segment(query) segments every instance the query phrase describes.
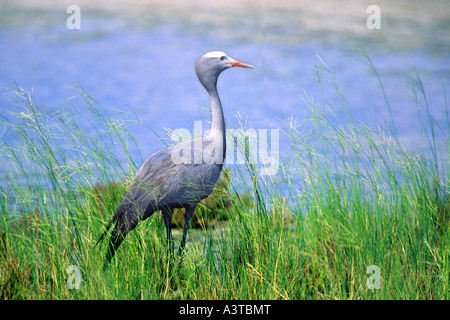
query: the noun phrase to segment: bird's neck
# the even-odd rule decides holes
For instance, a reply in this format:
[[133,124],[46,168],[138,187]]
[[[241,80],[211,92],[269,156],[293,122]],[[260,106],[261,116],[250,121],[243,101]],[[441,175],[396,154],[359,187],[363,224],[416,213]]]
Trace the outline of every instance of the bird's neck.
[[226,137],[225,134],[225,124],[223,112],[221,102],[215,85],[211,90],[207,90],[210,96],[210,100],[212,112],[211,131],[210,136],[214,141],[214,142],[222,144],[223,151],[223,155],[225,158],[225,151],[226,147],[225,142]]
[[216,130],[221,133],[225,133],[225,125],[223,112],[220,99],[217,90],[217,88],[215,88],[209,92],[212,112],[212,122],[211,127],[212,131]]

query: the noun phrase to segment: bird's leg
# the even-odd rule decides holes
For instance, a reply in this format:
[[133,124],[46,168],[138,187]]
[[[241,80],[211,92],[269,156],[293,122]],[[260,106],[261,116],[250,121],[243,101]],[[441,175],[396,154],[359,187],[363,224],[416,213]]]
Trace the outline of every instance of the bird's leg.
[[172,216],[172,211],[169,209],[163,209],[162,211],[164,223],[166,228],[167,250],[168,249],[168,254],[173,254],[173,245],[171,227],[170,227]]
[[168,249],[172,254],[173,252],[173,247],[172,234],[171,229],[170,227],[166,227],[166,231],[167,243]]
[[171,227],[170,227],[172,216],[172,210],[169,208],[163,208],[162,211],[163,218],[166,229],[167,251],[167,261],[168,265],[167,274],[168,275],[167,279],[168,283],[171,283],[171,277],[173,265],[173,261],[174,249],[173,245]]
[[181,256],[180,259],[178,267],[178,272],[180,269],[180,267],[182,263],[183,256],[187,233],[189,226],[189,222],[192,217],[195,210],[197,204],[194,204],[189,206],[186,210],[185,215],[185,220],[182,238],[179,248],[178,255]]

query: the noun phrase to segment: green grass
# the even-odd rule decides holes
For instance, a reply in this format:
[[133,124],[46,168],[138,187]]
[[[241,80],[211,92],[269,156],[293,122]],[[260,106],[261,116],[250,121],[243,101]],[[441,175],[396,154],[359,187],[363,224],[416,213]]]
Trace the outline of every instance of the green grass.
[[[423,136],[429,148],[423,152],[410,150],[397,134],[394,125],[388,132],[356,121],[348,110],[346,124],[340,124],[330,111],[325,94],[317,100],[305,94],[303,105],[311,109],[308,117],[290,121],[288,130],[292,151],[283,162],[278,177],[260,175],[256,166],[250,164],[234,166],[229,181],[225,179],[215,199],[208,200],[199,211],[199,225],[208,227],[189,230],[185,259],[179,273],[169,267],[163,223],[160,214],[154,214],[127,237],[107,270],[103,270],[105,247],[95,247],[96,241],[118,205],[140,162],[134,163],[129,151],[138,146],[126,127],[139,122],[135,115],[107,116],[93,97],[81,91],[79,99],[88,113],[80,113],[68,107],[44,114],[33,103],[31,94],[17,86],[12,91],[16,106],[11,121],[3,119],[0,134],[15,137],[0,142],[0,158],[8,173],[0,179],[0,299],[448,299],[450,278],[448,146],[441,146],[436,138],[437,132],[448,137],[449,120],[444,129],[436,126],[419,73],[412,71],[407,80],[421,120]],[[338,85],[333,69],[322,60],[314,69],[319,85],[331,87],[338,96],[342,107],[349,109],[344,95]],[[359,56],[377,79],[392,121],[393,114],[379,75],[367,54],[360,50]],[[379,266],[380,289],[369,289],[367,267]],[[71,264],[80,267],[82,281],[80,289],[69,289],[67,283],[72,283]],[[89,132],[80,129],[80,121],[92,121]],[[181,232],[175,231],[175,240],[179,241]]]

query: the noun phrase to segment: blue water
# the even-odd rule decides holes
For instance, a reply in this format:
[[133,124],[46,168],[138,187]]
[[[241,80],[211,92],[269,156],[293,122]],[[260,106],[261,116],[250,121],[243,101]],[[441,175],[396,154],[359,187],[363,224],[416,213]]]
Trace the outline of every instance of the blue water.
[[[242,19],[242,12],[236,10],[220,16],[216,11],[206,12],[209,18],[194,20],[191,12],[172,12],[161,7],[161,16],[153,9],[122,11],[83,10],[81,30],[67,30],[65,7],[29,9],[8,3],[0,17],[0,87],[9,87],[16,82],[23,88],[32,88],[34,102],[45,112],[66,108],[76,102],[67,99],[79,93],[72,87],[79,83],[113,116],[132,110],[145,125],[130,126],[129,130],[138,137],[139,150],[144,157],[164,146],[150,129],[162,136],[166,129],[188,128],[192,130],[194,121],[203,120],[205,129],[211,115],[199,106],[208,104],[206,94],[197,79],[194,70],[195,60],[206,51],[223,50],[232,57],[254,65],[254,70],[234,68],[223,73],[218,82],[228,128],[238,124],[237,115],[245,120],[248,127],[259,129],[280,129],[280,149],[283,154],[289,153],[289,141],[285,133],[290,116],[301,119],[310,113],[302,97],[311,96],[320,101],[325,97],[338,119],[346,121],[346,112],[334,90],[326,83],[322,93],[312,68],[321,64],[318,54],[336,71],[336,77],[354,118],[374,126],[387,127],[390,120],[381,91],[375,78],[366,65],[351,55],[351,49],[360,45],[367,50],[381,76],[399,134],[410,144],[418,146],[424,144],[418,128],[417,108],[408,89],[407,76],[411,67],[415,67],[421,75],[432,112],[442,130],[446,132],[444,87],[450,96],[448,82],[450,76],[449,19],[444,17],[420,29],[410,20],[391,17],[381,30],[365,31],[360,35],[340,30],[309,30],[301,26],[293,12],[288,9],[271,12],[268,8],[255,10],[249,19]],[[10,112],[16,108],[6,94],[0,96],[0,115],[10,118]],[[396,29],[400,23],[411,23],[410,32],[397,39]],[[366,15],[362,14],[360,29],[365,29]],[[84,104],[76,104],[76,108],[85,108]],[[216,13],[218,23],[212,18]]]

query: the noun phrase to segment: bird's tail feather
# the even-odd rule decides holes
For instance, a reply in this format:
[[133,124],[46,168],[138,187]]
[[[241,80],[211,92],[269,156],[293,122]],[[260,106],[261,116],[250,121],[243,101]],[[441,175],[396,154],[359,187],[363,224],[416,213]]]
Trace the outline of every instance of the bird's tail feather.
[[108,224],[105,229],[103,233],[101,235],[99,239],[96,243],[94,247],[98,246],[103,240],[106,235],[110,229],[112,225],[112,224],[116,222],[116,219],[111,219],[108,223]]
[[117,224],[112,232],[109,242],[109,246],[106,253],[106,257],[104,265],[104,267],[102,268],[106,269],[125,237],[126,236],[121,233],[119,226]]
[[113,224],[117,224],[119,220],[123,220],[125,218],[124,216],[129,206],[127,205],[123,205],[123,203],[121,203],[121,204],[116,211],[113,217],[108,223],[104,231],[101,235],[95,246],[99,245],[103,240],[104,238],[111,228]]
[[123,241],[128,232],[135,228],[139,220],[138,214],[135,211],[133,207],[126,207],[120,206],[116,212],[114,216],[109,222],[107,226],[97,242],[96,246],[97,245],[102,242],[105,237],[113,225],[114,226],[109,239],[109,244],[106,255],[106,260],[104,266],[104,270],[108,266],[116,251],[119,247]]

